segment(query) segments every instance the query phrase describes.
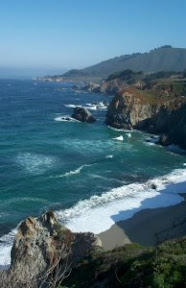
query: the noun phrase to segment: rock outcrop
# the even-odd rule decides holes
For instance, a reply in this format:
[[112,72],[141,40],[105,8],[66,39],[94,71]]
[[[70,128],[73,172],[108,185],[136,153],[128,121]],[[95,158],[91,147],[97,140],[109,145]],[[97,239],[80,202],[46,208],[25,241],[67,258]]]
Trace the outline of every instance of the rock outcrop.
[[[14,276],[14,282],[17,286],[13,285],[9,287],[57,287],[56,285],[62,281],[70,271],[74,265],[91,252],[101,246],[101,240],[92,233],[73,233],[68,229],[60,224],[52,211],[51,211],[38,218],[29,217],[20,224],[11,253],[12,261],[10,270],[8,271],[7,284],[12,280],[8,278]],[[34,286],[27,286],[28,283],[32,283]]]
[[110,75],[106,80],[101,83],[100,88],[100,92],[104,93],[105,94],[115,95],[115,94],[129,86],[132,85],[137,88],[142,89],[143,89],[145,85],[144,78],[145,77],[143,73],[141,72],[135,72],[129,69]]
[[76,107],[75,109],[74,107],[73,114],[72,113],[71,117],[79,121],[84,122],[92,123],[96,121],[96,120],[90,112],[86,109],[82,107]]
[[91,92],[97,93],[100,92],[100,84],[95,83],[91,82],[87,85],[82,87],[82,90],[86,91]]
[[150,133],[158,134],[162,135],[160,142],[162,145],[177,144],[186,149],[186,97],[182,96],[173,97],[165,96],[154,95],[151,90],[141,91],[134,88],[126,88],[115,96],[109,106],[108,111],[106,117],[106,123],[111,126],[118,128],[129,129],[137,129],[146,131]]

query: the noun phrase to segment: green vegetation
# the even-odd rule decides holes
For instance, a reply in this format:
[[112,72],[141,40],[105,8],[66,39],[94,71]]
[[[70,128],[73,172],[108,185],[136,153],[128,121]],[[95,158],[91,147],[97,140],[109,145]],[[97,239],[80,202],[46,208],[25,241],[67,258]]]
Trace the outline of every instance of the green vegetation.
[[144,77],[143,72],[139,71],[141,72],[135,72],[129,69],[126,69],[126,70],[112,74],[108,77],[106,81],[114,80],[115,79],[119,79],[123,81],[125,81],[129,84],[133,84],[137,81],[143,78]]
[[135,71],[142,71],[146,73],[149,73],[163,71],[183,71],[186,67],[186,49],[182,48],[172,48],[169,44],[153,50],[148,53],[137,53],[129,55],[125,55],[111,59],[83,69],[77,70],[71,70],[62,76],[68,79],[74,79],[78,78],[85,81],[87,77],[93,81],[98,78],[101,79],[105,78],[106,79],[109,75],[128,69]]
[[159,101],[164,100],[169,100],[171,96],[173,98],[180,96],[186,96],[186,78],[184,78],[184,72],[174,72],[170,71],[170,72],[163,71],[146,75],[143,74],[143,72],[135,72],[128,69],[121,72],[110,75],[104,83],[108,83],[108,88],[110,84],[110,87],[114,90],[119,91],[120,87],[127,87],[123,90],[130,90],[133,94],[138,96],[146,102],[147,99],[150,103]]
[[143,287],[154,288],[182,288],[186,287],[186,238],[177,240],[169,241],[162,244],[156,248],[144,248],[136,244],[130,244],[112,251],[106,252],[101,252],[91,255],[86,259],[85,259],[73,270],[71,274],[60,287],[77,288],[105,287],[110,288],[118,287],[135,288]]

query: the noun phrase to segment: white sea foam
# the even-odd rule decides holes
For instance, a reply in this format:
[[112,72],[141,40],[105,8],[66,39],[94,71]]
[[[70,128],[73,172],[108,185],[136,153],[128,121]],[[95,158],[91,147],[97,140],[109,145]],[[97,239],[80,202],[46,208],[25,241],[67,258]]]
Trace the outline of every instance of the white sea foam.
[[89,105],[91,106],[84,105],[86,106],[81,106],[84,108],[88,110],[91,110],[96,111],[97,110],[97,106],[94,104]]
[[111,155],[108,155],[104,157],[107,159],[111,159],[115,156]]
[[149,142],[145,142],[145,145],[154,146],[156,144],[153,142],[147,141]]
[[72,118],[72,117],[68,115],[63,115],[65,116],[59,116],[53,119],[56,121],[63,122],[81,122],[77,120],[78,119]]
[[124,138],[121,134],[120,136],[113,138],[114,140],[123,141],[124,139]]
[[8,268],[11,262],[11,250],[13,243],[15,235],[16,235],[17,229],[13,229],[11,232],[1,237],[0,238],[0,270]]
[[32,174],[41,174],[52,167],[55,161],[55,160],[53,157],[39,154],[33,153],[29,153],[29,152],[27,153],[19,153],[17,157],[16,158],[16,162],[26,170],[24,171],[26,171]]
[[146,140],[145,144],[149,145],[153,145],[157,144],[160,138],[158,135],[153,135],[153,136],[146,138]]
[[66,106],[64,107],[71,108],[76,108],[78,106],[74,104],[67,104],[63,106]]
[[[155,178],[144,183],[134,183],[115,188],[98,196],[93,196],[89,199],[80,201],[73,207],[60,211],[56,211],[57,216],[67,227],[76,232],[83,231],[91,231],[95,233],[99,233],[108,229],[116,222],[130,218],[137,212],[143,209],[151,208],[166,207],[180,203],[184,199],[177,193],[184,193],[186,186],[186,169],[176,169],[170,174],[160,177]],[[6,266],[10,264],[10,253],[16,231],[16,228],[8,234],[0,238],[0,265]],[[81,168],[80,166],[77,170]]]
[[186,166],[186,163],[184,163],[183,166]]
[[122,132],[127,132],[131,133],[135,131],[135,132],[142,133],[141,131],[133,129],[134,130],[124,129],[119,128],[121,129],[119,129],[108,125],[107,127],[112,130]]
[[108,229],[116,222],[130,218],[137,212],[142,209],[151,208],[165,207],[176,204],[182,201],[184,199],[177,193],[181,193],[185,191],[186,183],[186,169],[177,169],[171,173],[162,177],[155,178],[144,183],[135,183],[115,188],[98,196],[93,196],[89,199],[78,202],[74,207],[61,211],[57,211],[56,213],[60,220],[65,223],[72,231],[91,231],[95,233],[99,233]]
[[103,102],[99,102],[97,103],[87,103],[84,105],[67,104],[64,105],[65,107],[70,108],[82,107],[86,109],[95,111],[98,110],[103,111],[101,110],[106,110],[107,108],[106,104],[105,106]]
[[86,167],[89,167],[95,164],[88,164],[90,165],[86,164],[84,165],[83,165],[74,170],[67,172],[66,173],[55,176],[53,177],[52,175],[52,178],[61,178],[70,176],[74,175],[79,174],[82,170],[83,169]]
[[132,134],[131,133],[127,133],[125,134],[129,137],[127,138],[131,138],[132,136]]

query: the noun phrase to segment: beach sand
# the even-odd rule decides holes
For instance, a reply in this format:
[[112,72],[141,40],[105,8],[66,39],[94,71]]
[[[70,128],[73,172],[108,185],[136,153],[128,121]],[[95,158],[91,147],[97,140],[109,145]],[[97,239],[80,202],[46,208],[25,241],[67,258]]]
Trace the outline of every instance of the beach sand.
[[174,206],[170,206],[165,208],[149,209],[143,210],[135,214],[132,218],[122,221],[116,223],[108,230],[99,234],[100,239],[102,240],[103,248],[106,250],[110,250],[116,247],[122,246],[128,243],[135,242],[140,244],[144,246],[154,246],[166,240],[172,239],[186,235],[186,194],[181,194],[182,197],[184,197],[184,201]]

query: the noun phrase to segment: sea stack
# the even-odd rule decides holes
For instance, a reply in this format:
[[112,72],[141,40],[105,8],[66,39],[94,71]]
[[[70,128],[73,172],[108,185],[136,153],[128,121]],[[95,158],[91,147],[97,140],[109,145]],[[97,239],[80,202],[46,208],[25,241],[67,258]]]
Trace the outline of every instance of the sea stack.
[[96,120],[90,112],[86,109],[82,107],[76,107],[75,109],[74,107],[73,114],[72,113],[71,117],[79,121],[84,122],[90,123],[94,123]]

